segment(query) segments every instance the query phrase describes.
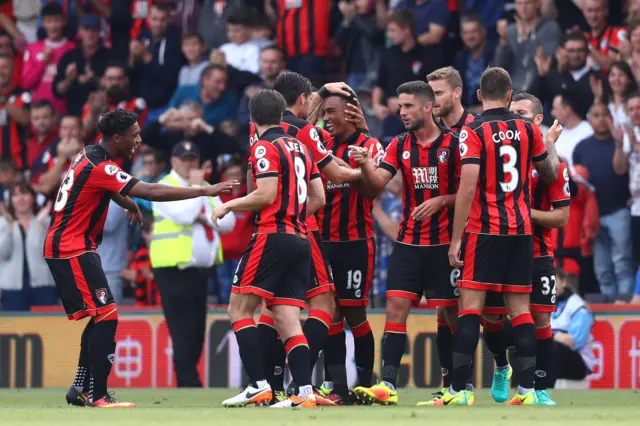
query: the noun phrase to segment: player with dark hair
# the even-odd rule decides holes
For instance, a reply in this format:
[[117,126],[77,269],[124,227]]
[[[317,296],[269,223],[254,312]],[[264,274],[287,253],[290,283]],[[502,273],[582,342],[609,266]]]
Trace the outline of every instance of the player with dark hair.
[[292,377],[299,386],[298,393],[271,406],[277,408],[313,408],[321,397],[314,396],[309,365],[309,347],[300,325],[300,309],[304,308],[311,270],[311,246],[305,220],[307,214],[312,214],[324,204],[325,199],[318,169],[310,152],[298,141],[288,135],[280,125],[286,105],[283,97],[276,90],[262,90],[252,97],[249,103],[250,116],[257,129],[258,141],[253,145],[250,159],[251,175],[255,189],[246,196],[229,201],[213,211],[213,222],[232,211],[259,211],[256,220],[256,231],[236,270],[228,312],[238,342],[241,358],[251,382],[240,394],[223,402],[227,407],[269,403],[272,399],[272,389],[267,381],[261,350],[261,341],[253,316],[258,303],[264,298],[268,307],[273,313],[274,325],[285,347]]
[[[274,89],[282,95],[286,102],[286,109],[283,115],[281,126],[287,134],[301,142],[312,153],[318,167],[328,179],[340,184],[360,179],[360,172],[340,165],[324,146],[323,142],[331,138],[329,133],[305,120],[309,112],[310,100],[314,89],[309,79],[297,73],[284,72],[276,79]],[[322,243],[315,216],[307,215],[306,223],[312,248],[312,264],[310,288],[307,294],[310,310],[304,325],[304,333],[309,343],[310,353],[310,368],[313,369],[326,340],[335,310],[334,293],[335,289],[331,272]],[[273,319],[269,310],[263,307],[258,323],[258,327],[265,357],[265,373],[274,393],[274,401],[284,399],[283,380],[285,353],[282,343],[277,337]],[[353,106],[348,111],[353,119],[361,125],[366,125],[364,118],[357,107]],[[252,145],[258,138],[253,123],[250,130]],[[320,91],[328,93],[329,88]]]
[[448,391],[435,405],[474,405],[474,392],[464,389],[471,374],[471,364],[479,338],[481,316],[487,291],[491,290],[503,293],[508,312],[512,319],[520,385],[509,405],[537,404],[538,399],[534,390],[535,354],[535,327],[529,309],[529,295],[531,288],[533,245],[530,206],[530,173],[533,161],[542,181],[551,184],[557,179],[559,162],[553,146],[546,148],[538,127],[529,121],[506,110],[512,95],[512,84],[509,74],[503,68],[489,68],[482,74],[478,96],[483,105],[483,113],[461,130],[459,144],[462,166],[460,185],[456,197],[452,239],[449,251],[449,259],[452,266],[461,268],[459,313],[453,348],[453,381]]
[[223,192],[228,192],[237,182],[225,182],[214,186],[183,188],[141,182],[120,169],[115,160],[131,157],[142,141],[136,114],[118,108],[103,115],[96,125],[104,137],[100,143],[87,147],[75,156],[58,192],[54,205],[52,218],[44,244],[44,256],[50,269],[69,319],[74,321],[90,316],[81,338],[81,348],[76,378],[66,397],[67,402],[74,405],[106,408],[121,407],[136,407],[133,403],[119,401],[107,392],[107,382],[114,357],[116,328],[118,323],[118,312],[96,249],[100,243],[110,199],[129,212],[130,219],[140,221],[142,215],[130,196],[155,201],[172,201],[207,196],[215,196]]
[[[533,262],[532,291],[530,297],[530,310],[536,329],[536,346],[535,389],[540,405],[556,405],[546,389],[553,386],[553,342],[551,326],[551,312],[555,312],[556,296],[556,283],[552,236],[552,229],[565,227],[569,219],[569,206],[571,195],[568,169],[564,163],[560,163],[558,177],[551,185],[541,181],[535,168],[531,168],[531,216],[533,228],[534,257]],[[507,360],[506,353],[509,340],[504,325],[507,311],[499,293],[488,292],[483,313],[483,337],[496,362],[491,392],[495,402],[505,402],[508,398],[512,369]],[[531,120],[538,127],[543,121],[543,110],[540,99],[526,92],[512,96],[510,111]],[[563,129],[556,121],[547,134],[547,145],[555,143]]]
[[[320,232],[333,274],[339,306],[336,312],[324,350],[325,370],[325,381],[321,389],[324,395],[329,390],[335,390],[332,397],[339,401],[350,403],[355,399],[348,389],[345,363],[346,351],[343,317],[348,324],[354,337],[356,367],[360,386],[371,387],[374,358],[374,338],[367,318],[366,309],[370,287],[372,282],[375,262],[375,246],[373,238],[372,201],[357,190],[363,189],[359,183],[337,183],[325,174],[323,178],[327,201],[325,206],[317,213]],[[335,156],[354,169],[358,167],[351,156],[353,150],[348,146],[353,145],[372,151],[373,159],[380,161],[385,152],[380,142],[359,130],[356,125],[348,121],[346,112],[349,104],[357,105],[356,96],[321,91],[323,120],[332,137],[324,143],[326,149],[332,151]]]
[[380,193],[397,172],[401,172],[403,180],[403,216],[398,236],[389,263],[387,289],[386,321],[382,349],[382,382],[370,388],[362,387],[355,388],[355,393],[361,400],[387,405],[396,405],[398,401],[396,383],[401,360],[407,340],[406,331],[406,321],[412,305],[419,303],[423,295],[428,299],[430,306],[441,307],[450,327],[455,330],[457,311],[457,290],[455,286],[459,271],[448,264],[448,250],[453,220],[453,205],[461,166],[457,135],[450,130],[439,126],[433,116],[435,97],[433,90],[426,82],[413,81],[400,85],[397,89],[401,117],[407,131],[392,140],[381,163],[377,167],[366,150],[352,145],[352,157],[360,166],[363,176],[363,185],[376,194]]

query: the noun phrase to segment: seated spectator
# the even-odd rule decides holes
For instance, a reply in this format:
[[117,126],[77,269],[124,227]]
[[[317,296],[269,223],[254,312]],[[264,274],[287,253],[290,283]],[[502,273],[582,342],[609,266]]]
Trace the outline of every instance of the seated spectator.
[[205,46],[202,37],[197,33],[184,33],[182,37],[182,52],[186,59],[187,63],[181,68],[178,81],[178,86],[193,85],[197,85],[200,81],[202,72],[208,64],[207,58],[204,55],[206,47]]
[[629,178],[627,174],[620,176],[615,173],[613,163],[616,144],[610,129],[613,128],[610,112],[606,105],[600,103],[592,106],[589,112],[589,121],[594,131],[594,135],[578,143],[573,153],[573,165],[583,165],[589,172],[589,183],[594,186],[600,216],[599,223],[599,233],[595,240],[594,253],[594,269],[602,294],[612,297],[631,294],[634,287],[634,274],[632,268],[632,244],[630,222],[630,213],[627,203],[629,199]]
[[580,141],[593,135],[593,130],[591,126],[584,118],[587,112],[584,107],[583,100],[579,99],[579,94],[567,91],[563,91],[561,95],[557,95],[553,101],[553,108],[551,114],[563,126],[563,130],[555,145],[559,156],[571,168],[573,161],[573,152],[576,146]]
[[28,311],[33,306],[47,306],[56,305],[58,301],[56,286],[42,254],[42,248],[49,223],[49,218],[52,206],[50,201],[38,212],[35,193],[29,185],[23,182],[12,186],[6,208],[2,208],[2,217],[0,217],[0,275],[2,279],[0,285],[3,309],[7,311]]
[[[244,153],[236,140],[218,129],[207,124],[203,119],[203,110],[199,103],[192,101],[185,101],[179,110],[171,108],[161,115],[159,119],[150,123],[143,130],[141,135],[143,140],[146,144],[163,152],[168,158],[174,145],[183,141],[189,141],[198,146],[200,153],[200,159],[204,162],[209,161],[213,164],[217,164],[218,157],[222,154]],[[210,178],[210,183],[217,183],[220,177],[215,167]]]
[[590,77],[594,75],[588,60],[588,41],[580,31],[574,31],[565,35],[561,46],[555,52],[556,64],[552,66],[552,56],[546,56],[542,50],[536,53],[535,62],[540,81],[540,98],[544,103],[552,101],[555,96],[561,94],[563,90],[567,92],[576,94],[584,99],[587,105],[594,103],[590,83]]
[[589,42],[590,59],[593,63],[594,69],[599,69],[603,75],[605,74],[616,59],[619,52],[621,40],[626,39],[626,28],[617,28],[608,24],[609,10],[608,0],[583,0],[581,4],[583,13],[589,28],[585,35]]
[[123,280],[120,273],[127,267],[127,248],[129,223],[128,214],[124,209],[117,205],[114,201],[110,201],[101,241],[98,247],[98,251],[111,293],[116,303],[121,303],[123,295]]
[[111,51],[104,46],[100,37],[100,21],[96,15],[84,15],[79,20],[80,27],[79,32],[80,46],[64,54],[59,62],[53,86],[53,94],[60,99],[66,99],[66,109],[69,114],[80,115],[90,93],[99,87],[99,79],[103,76],[106,67],[112,56]]
[[103,76],[100,81],[100,90],[91,93],[87,101],[82,110],[82,123],[84,130],[84,138],[89,141],[92,140],[99,140],[100,136],[96,134],[97,131],[94,125],[98,120],[101,114],[107,111],[119,108],[135,112],[139,117],[138,122],[142,128],[146,120],[148,112],[146,100],[140,97],[136,97],[132,95],[125,66],[118,62],[114,61],[108,63]]
[[31,122],[33,130],[33,137],[27,141],[27,167],[29,171],[35,162],[58,138],[58,131],[55,112],[51,103],[46,100],[41,100],[33,104],[31,111]]
[[21,177],[20,172],[16,166],[15,162],[12,159],[8,158],[6,159],[0,159],[0,205],[5,206],[8,204],[9,196],[9,188],[21,181]]
[[169,108],[178,108],[186,101],[190,100],[195,101],[204,107],[204,119],[206,123],[215,126],[226,120],[231,120],[235,119],[237,108],[237,102],[234,96],[230,92],[226,90],[227,80],[227,74],[225,69],[216,65],[209,65],[203,70],[200,84],[180,87],[173,96],[169,103]]
[[22,84],[23,88],[32,92],[34,101],[47,100],[53,104],[56,113],[63,115],[66,111],[66,103],[64,99],[56,98],[53,91],[53,84],[57,71],[57,66],[64,54],[75,48],[75,43],[64,37],[63,31],[65,20],[63,7],[57,3],[48,3],[42,7],[43,26],[46,32],[46,39],[29,45],[24,56],[24,64],[22,74]]
[[52,199],[55,197],[64,176],[67,172],[70,166],[71,161],[84,147],[81,137],[82,133],[80,118],[72,115],[67,115],[62,117],[59,128],[58,139],[49,144],[49,146],[33,163],[30,170],[30,176],[31,184],[36,192],[47,196]]
[[[136,176],[137,179],[147,183],[156,183],[166,175],[165,171],[166,165],[163,153],[157,149],[149,148],[141,153],[143,168]],[[143,213],[152,211],[151,201],[137,198],[133,199]]]
[[[408,10],[414,15],[416,24],[415,31],[417,42],[428,48],[429,55],[435,58],[440,58],[444,56],[444,43],[450,15],[446,0],[401,0],[395,7],[396,10]],[[434,69],[447,65],[441,62],[434,63]]]
[[250,72],[254,74],[259,74],[259,56],[260,50],[259,46],[251,41],[251,31],[249,19],[249,15],[242,9],[237,9],[230,14],[227,20],[227,37],[229,42],[222,45],[219,49],[224,53],[228,64],[239,70]]
[[158,117],[166,107],[177,86],[180,69],[185,62],[181,49],[181,35],[178,28],[170,26],[171,20],[172,6],[166,3],[160,3],[154,2],[151,7],[148,18],[149,28],[142,30],[140,34],[130,45],[130,62],[132,75],[138,95],[146,101],[149,109],[149,113],[152,118]]
[[13,67],[13,60],[11,56],[4,55],[0,55],[0,133],[2,136],[2,142],[0,145],[0,158],[11,159],[15,160],[15,165],[21,170],[27,167],[27,155],[26,142],[27,132],[30,121],[30,108],[32,99],[31,95],[28,91],[24,91],[18,86],[12,85]]
[[592,372],[596,364],[596,360],[593,347],[594,341],[592,334],[594,319],[586,303],[581,297],[574,293],[575,289],[568,286],[567,275],[562,269],[556,269],[556,289],[557,295],[555,312],[551,313],[551,327],[553,332],[555,368],[550,370],[556,373],[550,382],[555,383],[556,379],[583,380]]
[[347,76],[347,84],[355,90],[364,87],[373,88],[376,81],[384,39],[384,33],[377,26],[375,13],[371,3],[367,0],[358,0],[353,2],[340,1],[339,6],[340,10],[343,15],[343,20],[341,25],[334,36],[336,42],[340,45],[345,61]]
[[468,15],[461,19],[461,36],[464,48],[456,54],[455,67],[460,73],[463,83],[462,103],[468,107],[477,107],[481,104],[477,97],[477,93],[480,83],[480,78],[485,69],[489,66],[493,58],[495,46],[490,46],[487,41],[487,32],[480,19],[472,15]]
[[591,79],[591,85],[596,101],[607,104],[613,118],[613,122],[614,126],[625,126],[631,124],[625,108],[625,102],[628,96],[638,90],[638,85],[634,77],[630,67],[625,61],[617,61],[609,69],[607,76],[606,83],[594,76]]
[[275,42],[273,39],[273,30],[268,18],[264,15],[256,14],[255,13],[251,29],[251,41],[258,46],[261,51],[268,47],[272,47],[275,46]]
[[540,14],[540,2],[536,0],[516,0],[515,5],[517,20],[506,28],[504,24],[498,25],[499,43],[496,49],[493,65],[502,67],[508,70],[513,82],[513,88],[515,92],[525,91],[532,93],[538,93],[538,86],[539,82],[538,73],[533,60],[539,51],[546,57],[552,56],[555,52],[561,38],[560,28],[556,22],[544,19]]

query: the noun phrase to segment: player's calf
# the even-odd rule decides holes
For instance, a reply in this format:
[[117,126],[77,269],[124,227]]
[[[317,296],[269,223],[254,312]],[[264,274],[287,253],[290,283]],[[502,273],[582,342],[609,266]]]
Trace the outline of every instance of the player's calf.
[[555,376],[553,354],[553,335],[550,323],[550,313],[532,310],[532,315],[536,329],[536,356],[535,379],[534,387],[540,401],[546,405],[555,405],[548,395],[547,390],[555,381]]
[[534,390],[534,383],[536,363],[536,335],[535,326],[529,310],[529,297],[528,293],[505,293],[505,301],[510,315],[513,328],[513,336],[516,353],[519,383],[518,390],[519,395],[525,395]]
[[85,406],[92,401],[92,383],[90,365],[89,345],[91,333],[94,327],[94,319],[91,318],[86,325],[81,338],[81,347],[76,375],[73,383],[66,395],[67,404],[79,406]]
[[324,347],[327,340],[329,329],[332,323],[333,317],[335,310],[335,304],[333,292],[325,292],[309,299],[310,311],[304,324],[303,328],[303,332],[306,337],[309,344],[310,352],[310,370],[312,371],[316,364],[320,352]]
[[257,327],[258,333],[262,347],[262,357],[264,364],[264,370],[266,378],[274,393],[280,392],[284,392],[283,380],[284,378],[284,371],[286,360],[286,353],[282,342],[279,337],[276,329],[274,320],[270,312],[263,302],[263,309],[258,321]]
[[346,307],[342,306],[342,312],[348,324],[354,338],[354,347],[356,367],[358,376],[358,382],[360,386],[368,387],[372,386],[375,351],[375,346],[374,337],[366,315],[366,306],[350,307]]

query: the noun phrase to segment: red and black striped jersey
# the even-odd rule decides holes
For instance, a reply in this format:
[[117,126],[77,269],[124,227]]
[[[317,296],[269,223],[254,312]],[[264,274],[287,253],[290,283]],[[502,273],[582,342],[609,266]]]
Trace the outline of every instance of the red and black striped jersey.
[[458,136],[448,129],[443,128],[439,137],[427,145],[418,144],[415,134],[411,132],[395,137],[388,146],[384,157],[379,167],[388,171],[394,175],[400,170],[403,179],[402,202],[403,214],[397,241],[406,244],[423,246],[449,244],[451,240],[454,214],[454,208],[444,208],[438,213],[423,221],[413,220],[412,213],[415,208],[428,200],[441,196],[455,194],[458,186],[461,166],[458,144]]
[[609,52],[619,53],[621,41],[627,39],[627,31],[625,27],[617,28],[619,27],[606,26],[598,36],[593,36],[591,32],[585,32],[584,35],[591,46],[602,54],[608,56]]
[[[330,153],[324,146],[323,142],[328,140],[332,137],[328,132],[323,129],[317,127],[305,120],[297,118],[294,114],[287,110],[283,115],[281,126],[288,135],[296,139],[308,148],[313,156],[320,171],[332,160]],[[306,225],[309,232],[319,230],[315,215],[309,215],[306,219]],[[250,144],[252,145],[258,141],[255,124],[250,123]]]
[[548,155],[539,129],[531,121],[511,112],[504,108],[488,109],[478,116],[475,121],[463,127],[459,136],[459,147],[462,165],[469,164],[479,164],[480,168],[478,184],[466,228],[467,232],[497,235],[531,235],[530,202],[530,180],[532,161],[541,161]]
[[54,205],[52,219],[45,239],[44,258],[67,258],[74,257],[86,252],[95,251],[101,240],[110,200],[113,193],[127,195],[138,180],[123,171],[110,157],[100,143],[87,147],[77,154],[59,189]]
[[276,33],[278,47],[284,51],[287,57],[292,57],[310,54],[323,57],[327,54],[330,26],[330,2],[326,0],[275,0],[277,18]]
[[147,20],[149,13],[153,0],[131,0],[131,16],[133,23],[130,32],[130,40],[136,40],[140,34],[147,26],[146,20]]
[[[532,202],[531,208],[536,210],[545,211],[549,211],[553,208],[565,207],[570,205],[571,196],[569,184],[569,172],[566,164],[561,163],[556,181],[550,185],[546,184],[539,179],[539,175],[534,167],[531,172]],[[543,227],[534,223],[533,235],[534,237],[534,257],[553,256],[554,250],[554,246],[552,236],[552,228]]]
[[[354,189],[351,183],[334,184],[322,176],[326,194],[326,204],[318,212],[318,221],[323,241],[348,241],[372,238],[374,233],[371,212],[373,203]],[[332,138],[325,142],[325,147],[335,155],[353,168],[359,167],[351,157],[351,151],[347,146],[355,145],[372,150],[372,157],[379,163],[385,153],[381,143],[376,139],[358,131],[343,142],[336,138]]]
[[250,159],[254,187],[259,188],[259,178],[278,177],[277,197],[274,203],[264,208],[256,215],[255,224],[255,233],[286,233],[308,238],[307,228],[305,224],[306,216],[306,202],[311,181],[320,177],[317,166],[310,151],[297,140],[289,136],[282,127],[274,127],[269,129],[261,135],[259,140],[252,147]]
[[[463,109],[463,113],[461,117],[458,122],[451,126],[449,129],[459,134],[463,126],[472,122],[475,120],[475,116],[467,111],[466,109]],[[439,122],[441,127],[448,127],[444,123],[442,117]]]
[[30,92],[17,88],[14,89],[1,96],[4,100],[0,102],[0,157],[7,159],[13,159],[18,169],[23,170],[28,168],[28,157],[26,145],[27,127],[21,125],[15,121],[7,111],[6,104],[14,104],[19,107],[29,111],[32,99]]

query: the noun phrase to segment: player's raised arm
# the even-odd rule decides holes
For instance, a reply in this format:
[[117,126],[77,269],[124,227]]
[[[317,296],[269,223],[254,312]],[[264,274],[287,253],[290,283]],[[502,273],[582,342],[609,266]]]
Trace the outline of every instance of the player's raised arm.
[[549,136],[546,142],[543,142],[542,136],[538,127],[530,123],[527,125],[532,127],[533,135],[533,159],[535,167],[543,181],[548,184],[552,184],[557,179],[560,161],[555,148],[555,142],[562,131],[562,126],[559,125],[558,120],[555,120],[554,124],[549,130]]

